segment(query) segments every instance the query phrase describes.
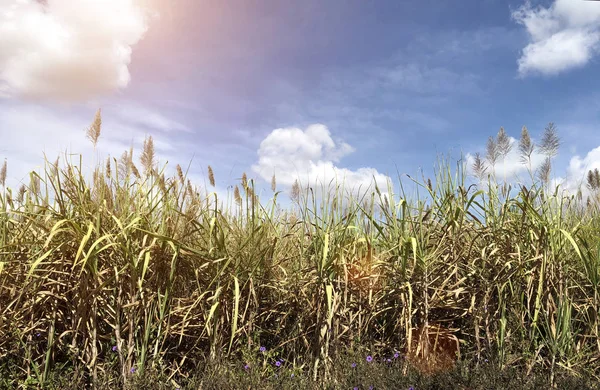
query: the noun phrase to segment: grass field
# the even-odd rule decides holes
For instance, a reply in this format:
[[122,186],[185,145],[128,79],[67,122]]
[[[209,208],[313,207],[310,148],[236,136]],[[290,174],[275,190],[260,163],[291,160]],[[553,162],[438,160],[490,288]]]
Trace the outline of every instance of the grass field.
[[[292,206],[281,208],[275,178],[271,184],[273,192],[259,195],[255,182],[244,175],[227,199],[221,199],[209,188],[196,188],[179,164],[170,178],[156,165],[152,139],[147,139],[137,167],[132,150],[98,164],[93,172],[84,172],[77,160],[46,162],[44,172],[34,173],[20,189],[5,188],[6,163],[0,173],[0,388],[81,388],[92,384],[98,388],[343,388],[532,388],[553,385],[563,388],[587,388],[600,377],[600,219],[596,200],[600,174],[589,172],[589,202],[579,195],[564,195],[550,187],[551,162],[559,143],[551,125],[538,146],[549,157],[528,185],[507,184],[485,165],[500,164],[508,146],[502,133],[489,141],[486,159],[475,156],[476,184],[469,185],[465,165],[440,162],[433,178],[416,182],[420,195],[412,200],[401,190],[374,187],[360,194],[331,182],[315,189],[296,184],[291,191]],[[533,146],[525,129],[518,147],[527,166]],[[101,121],[99,115],[87,133],[94,145],[99,142]],[[209,184],[215,183],[209,166]]]

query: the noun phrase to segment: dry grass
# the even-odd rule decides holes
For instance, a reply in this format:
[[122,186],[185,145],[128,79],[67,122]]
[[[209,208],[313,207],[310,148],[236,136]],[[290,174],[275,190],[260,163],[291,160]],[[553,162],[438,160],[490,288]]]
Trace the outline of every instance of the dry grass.
[[430,375],[442,372],[451,372],[455,367],[456,362],[460,359],[460,342],[455,333],[439,324],[427,324],[411,330],[411,342],[410,347],[407,353],[407,359],[410,364],[417,369],[420,373]]
[[[147,137],[141,161],[147,175],[142,178],[133,162],[133,150],[97,167],[89,183],[77,163],[47,164],[44,172],[32,174],[13,199],[10,187],[2,190],[0,201],[0,367],[12,367],[6,383],[15,386],[30,378],[48,382],[52,370],[69,368],[75,376],[90,384],[115,371],[109,386],[122,387],[147,370],[163,370],[174,381],[186,379],[199,363],[233,360],[259,364],[261,375],[273,374],[273,358],[284,359],[286,366],[324,383],[333,383],[336,358],[351,350],[377,354],[410,349],[408,362],[428,374],[454,366],[460,346],[460,361],[478,365],[487,358],[499,369],[547,370],[551,384],[560,370],[600,377],[600,246],[598,209],[594,199],[588,208],[574,197],[562,197],[537,181],[528,188],[496,185],[493,168],[479,162],[488,181],[467,186],[463,165],[452,171],[447,163],[438,165],[435,179],[415,183],[425,194],[412,201],[401,191],[385,198],[378,187],[361,199],[340,187],[322,189],[322,197],[315,196],[316,189],[301,189],[297,181],[292,188],[293,207],[282,211],[276,196],[264,203],[257,195],[254,181],[244,176],[225,201],[194,186],[179,165],[172,178],[156,167],[152,139]],[[500,161],[507,148],[501,136],[491,141],[488,160]],[[554,156],[555,128],[549,126],[546,151],[549,160]],[[523,142],[524,164],[532,147]],[[458,330],[450,333],[436,323]],[[270,356],[257,352],[264,345]]]

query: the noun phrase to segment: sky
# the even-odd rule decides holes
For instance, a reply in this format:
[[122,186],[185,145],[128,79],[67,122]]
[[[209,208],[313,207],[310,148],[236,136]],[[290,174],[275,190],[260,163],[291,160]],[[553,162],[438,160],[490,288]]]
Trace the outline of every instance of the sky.
[[[218,192],[238,183],[243,171],[266,190],[274,173],[280,190],[287,191],[298,177],[301,182],[344,180],[348,186],[367,186],[374,178],[380,185],[405,173],[417,178],[421,169],[430,176],[438,155],[464,156],[470,162],[476,152],[484,153],[487,139],[502,127],[517,140],[524,125],[538,142],[547,123],[554,122],[563,143],[554,163],[553,179],[567,188],[576,188],[589,169],[600,168],[600,1],[570,0],[529,1],[517,0],[408,1],[386,0],[221,0],[0,0],[0,160],[8,160],[8,184],[17,187],[32,169],[40,169],[45,154],[50,161],[66,152],[82,154],[88,168],[99,158],[118,157],[133,144],[138,158],[145,136],[152,135],[160,162],[172,171],[177,163],[188,169],[190,178],[201,186],[206,185],[206,168],[213,166]],[[517,163],[516,149],[496,171],[516,181],[527,176],[526,168]],[[84,133],[99,108],[102,113],[102,135],[95,151]],[[534,156],[534,169],[543,159]]]

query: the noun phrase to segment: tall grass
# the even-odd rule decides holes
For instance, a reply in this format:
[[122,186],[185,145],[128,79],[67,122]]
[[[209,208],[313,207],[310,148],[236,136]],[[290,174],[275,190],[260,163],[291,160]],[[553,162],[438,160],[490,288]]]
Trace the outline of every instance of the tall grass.
[[[16,193],[5,187],[6,165],[2,170],[0,209],[0,366],[12,385],[29,378],[46,383],[52,370],[71,369],[74,376],[92,383],[108,371],[119,371],[115,384],[124,386],[136,375],[163,366],[175,382],[200,363],[228,359],[244,361],[261,346],[314,379],[328,382],[336,358],[351,349],[378,354],[405,350],[415,342],[415,329],[442,327],[460,342],[460,360],[476,362],[491,361],[501,370],[519,366],[525,370],[546,369],[552,383],[558,369],[598,377],[600,349],[600,247],[597,209],[548,189],[547,180],[524,186],[497,185],[494,175],[483,175],[484,163],[479,159],[480,183],[468,186],[464,164],[438,163],[434,180],[417,181],[421,195],[415,200],[376,186],[363,197],[354,196],[341,185],[317,190],[295,184],[292,190],[293,207],[282,209],[277,204],[276,179],[272,179],[273,198],[265,204],[258,197],[254,181],[244,175],[228,200],[193,187],[180,165],[172,178],[156,167],[152,139],[146,139],[141,156],[142,172],[135,165],[132,150],[96,166],[91,179],[87,181],[80,165],[71,161],[47,163],[43,173],[31,172],[30,181]],[[489,141],[489,158],[494,162],[507,153],[505,134],[499,136],[500,150]],[[95,146],[99,139],[101,120],[98,114],[88,134]],[[526,157],[531,149],[525,141],[521,149]],[[210,184],[214,186],[214,172],[208,167]],[[548,135],[550,147],[557,140]]]

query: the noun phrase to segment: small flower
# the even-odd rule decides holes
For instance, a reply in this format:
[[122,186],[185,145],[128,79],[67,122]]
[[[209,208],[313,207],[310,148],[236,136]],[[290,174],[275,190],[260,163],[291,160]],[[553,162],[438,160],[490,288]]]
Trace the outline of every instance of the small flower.
[[414,390],[414,388],[415,387],[411,386],[407,389],[410,390]]
[[358,390],[358,387],[354,387],[354,390]]
[[275,364],[278,368],[279,367],[281,366],[281,361],[277,360]]
[[112,349],[113,352],[116,352],[117,350],[117,346],[113,346]]
[[357,363],[352,363],[351,367],[354,368],[357,366]]
[[291,377],[291,378],[295,378],[293,377],[295,376],[292,372]]
[[132,375],[135,371],[135,369],[133,366],[130,370],[130,372]]
[[389,363],[391,362],[391,359],[389,358],[385,360]]
[[261,346],[259,350],[259,351],[264,353],[266,350],[267,349],[263,346]]
[[244,369],[247,370],[250,368],[249,364],[245,364]]
[[488,363],[488,359],[483,360],[486,362],[484,363]]
[[37,334],[36,332],[36,337],[40,337],[41,335],[42,334],[38,332]]
[[394,354],[394,359],[397,359],[399,357],[399,353],[397,352],[395,353]]
[[366,357],[366,361],[368,362],[372,362],[373,359],[371,355],[369,355]]
[[369,390],[373,390],[375,388],[372,386],[373,385],[369,386]]

